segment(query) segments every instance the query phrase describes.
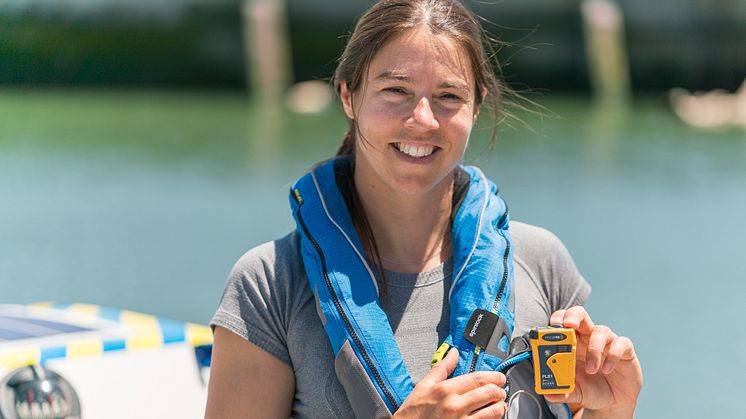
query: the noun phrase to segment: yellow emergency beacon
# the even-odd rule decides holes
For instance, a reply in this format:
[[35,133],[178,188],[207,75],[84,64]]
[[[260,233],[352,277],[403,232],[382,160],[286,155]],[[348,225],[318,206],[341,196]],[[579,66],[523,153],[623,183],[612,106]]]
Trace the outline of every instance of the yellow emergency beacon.
[[537,394],[567,394],[573,392],[575,387],[576,343],[575,330],[556,326],[551,327],[537,328],[530,330],[529,337],[534,367],[535,383],[535,390]]

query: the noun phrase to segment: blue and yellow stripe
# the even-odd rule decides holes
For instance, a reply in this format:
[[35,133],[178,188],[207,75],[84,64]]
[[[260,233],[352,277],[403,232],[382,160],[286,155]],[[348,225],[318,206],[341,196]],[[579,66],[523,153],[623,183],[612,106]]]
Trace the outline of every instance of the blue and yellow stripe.
[[72,340],[63,345],[46,346],[38,345],[31,345],[4,350],[0,347],[0,369],[9,370],[28,365],[43,364],[49,360],[67,358],[77,358],[100,355],[112,351],[135,351],[153,349],[176,343],[187,343],[195,347],[212,344],[212,330],[207,326],[167,319],[132,311],[115,309],[91,304],[62,304],[50,302],[31,304],[32,307],[42,310],[42,314],[49,314],[48,310],[60,310],[91,319],[102,319],[119,323],[129,330],[128,337],[121,339],[106,339],[94,337],[88,337]]

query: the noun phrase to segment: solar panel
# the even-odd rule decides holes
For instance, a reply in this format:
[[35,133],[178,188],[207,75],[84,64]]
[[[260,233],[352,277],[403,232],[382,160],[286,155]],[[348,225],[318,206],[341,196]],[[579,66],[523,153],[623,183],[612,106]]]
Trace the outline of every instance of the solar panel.
[[0,315],[0,341],[8,341],[48,336],[66,333],[79,332],[93,330],[90,329],[59,322],[29,317],[24,317],[5,315]]

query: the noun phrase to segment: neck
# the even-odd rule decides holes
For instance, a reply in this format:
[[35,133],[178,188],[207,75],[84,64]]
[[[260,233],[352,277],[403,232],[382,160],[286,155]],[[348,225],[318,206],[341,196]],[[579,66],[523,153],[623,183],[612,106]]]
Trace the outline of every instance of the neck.
[[406,194],[393,190],[380,182],[371,182],[376,177],[367,175],[364,167],[356,165],[355,182],[358,195],[376,241],[378,250],[384,269],[405,273],[416,273],[431,269],[443,262],[451,255],[450,223],[453,189],[453,175],[447,176],[438,184],[426,192],[415,194]]

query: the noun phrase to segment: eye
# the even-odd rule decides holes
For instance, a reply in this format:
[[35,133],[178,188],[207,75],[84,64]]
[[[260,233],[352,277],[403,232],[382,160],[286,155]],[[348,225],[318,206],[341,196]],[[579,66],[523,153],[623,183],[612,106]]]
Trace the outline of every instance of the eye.
[[452,93],[445,93],[441,95],[440,94],[440,99],[445,99],[443,100],[451,101],[464,102],[464,99],[460,96],[456,94]]
[[383,89],[383,92],[388,93],[399,95],[406,95],[407,93],[403,88],[399,87],[388,87]]

